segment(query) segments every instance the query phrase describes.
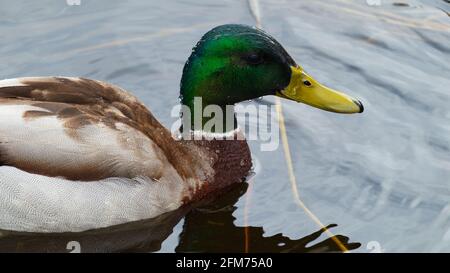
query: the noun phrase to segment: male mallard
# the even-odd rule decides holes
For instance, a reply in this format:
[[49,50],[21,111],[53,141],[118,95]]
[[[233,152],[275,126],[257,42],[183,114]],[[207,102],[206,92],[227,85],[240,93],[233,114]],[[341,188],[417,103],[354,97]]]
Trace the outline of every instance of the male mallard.
[[[170,131],[163,127],[138,99],[119,87],[103,82],[81,78],[55,77],[30,77],[0,81],[0,229],[33,232],[73,232],[99,228],[154,217],[211,194],[246,177],[252,165],[249,148],[245,140],[190,140],[173,138]],[[181,102],[194,113],[194,97],[202,97],[203,107],[216,104],[220,107],[267,95],[274,95],[311,105],[325,110],[342,113],[360,113],[364,108],[359,101],[323,86],[303,71],[274,38],[259,29],[241,25],[222,25],[205,34],[195,47],[184,67],[181,83]],[[226,134],[238,135],[242,134],[234,122],[234,128]],[[190,133],[195,130],[192,120]]]

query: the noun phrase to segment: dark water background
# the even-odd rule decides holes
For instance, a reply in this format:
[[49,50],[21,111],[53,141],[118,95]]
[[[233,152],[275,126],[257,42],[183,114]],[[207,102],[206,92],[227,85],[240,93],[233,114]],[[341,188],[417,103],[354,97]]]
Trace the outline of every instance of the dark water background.
[[[283,101],[287,129],[300,196],[312,212],[326,225],[333,225],[332,231],[343,241],[355,242],[348,247],[360,252],[373,251],[372,246],[380,246],[382,251],[450,252],[450,16],[450,4],[444,0],[400,1],[346,0],[309,1],[263,0],[259,2],[263,28],[277,38],[304,68],[322,82],[360,98],[367,109],[363,114],[350,116],[332,114],[291,102]],[[80,6],[70,6],[63,0],[29,1],[0,1],[0,78],[53,75],[82,76],[114,83],[136,94],[167,127],[175,121],[169,112],[178,102],[179,82],[183,65],[192,47],[204,32],[217,25],[225,23],[256,24],[246,1],[233,0],[121,1],[97,1],[81,0]],[[246,184],[240,185],[220,199],[199,208],[184,208],[158,219],[80,234],[50,235],[44,236],[0,233],[0,251],[64,251],[67,241],[78,240],[85,251],[337,251],[336,246],[294,201],[282,148],[272,152],[262,152],[258,142],[250,142],[257,168],[255,176]],[[255,103],[273,103],[273,98],[268,98]]]

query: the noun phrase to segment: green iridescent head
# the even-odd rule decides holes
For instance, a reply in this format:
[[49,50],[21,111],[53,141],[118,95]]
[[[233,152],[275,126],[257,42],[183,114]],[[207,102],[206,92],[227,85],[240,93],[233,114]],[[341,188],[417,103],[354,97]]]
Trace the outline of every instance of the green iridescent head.
[[275,39],[260,29],[243,25],[231,24],[216,27],[205,34],[193,49],[192,53],[184,67],[181,83],[181,102],[192,109],[195,97],[201,97],[203,106],[214,104],[222,107],[244,101],[268,95],[275,95],[311,105],[329,111],[344,113],[351,113],[362,112],[362,103],[346,95],[323,86],[308,75],[302,69]]
[[294,61],[277,41],[261,30],[243,25],[224,25],[215,28],[205,34],[195,47],[184,68],[181,84],[181,93],[182,103],[188,106],[192,104],[193,97],[200,96],[205,104],[227,105],[267,95],[275,95],[276,91],[282,90],[289,84],[291,76],[291,66],[296,66]]

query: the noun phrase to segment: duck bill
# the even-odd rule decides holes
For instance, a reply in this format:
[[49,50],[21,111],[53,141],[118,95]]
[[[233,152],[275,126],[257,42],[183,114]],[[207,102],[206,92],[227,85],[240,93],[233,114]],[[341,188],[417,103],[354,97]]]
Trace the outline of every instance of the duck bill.
[[349,114],[354,113],[362,113],[364,109],[362,104],[360,101],[345,94],[327,87],[319,83],[310,76],[300,67],[291,67],[292,72],[289,85],[283,90],[277,92],[277,96],[304,103],[317,108],[332,112]]

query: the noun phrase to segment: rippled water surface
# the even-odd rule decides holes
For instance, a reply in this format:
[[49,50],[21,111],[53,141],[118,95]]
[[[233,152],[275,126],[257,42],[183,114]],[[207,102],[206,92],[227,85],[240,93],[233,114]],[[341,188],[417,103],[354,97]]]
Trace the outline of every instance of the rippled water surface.
[[[450,4],[443,0],[378,0],[338,0],[316,1],[263,0],[259,2],[262,27],[278,39],[290,53],[308,72],[327,85],[347,92],[363,100],[366,109],[363,114],[350,116],[328,113],[304,105],[283,101],[287,131],[300,198],[308,207],[349,248],[362,252],[377,250],[393,252],[406,251],[450,252]],[[65,0],[29,1],[0,1],[0,78],[49,75],[82,76],[114,83],[136,94],[166,126],[170,127],[175,120],[170,114],[172,107],[178,104],[179,82],[183,65],[192,47],[205,32],[216,25],[227,23],[256,24],[247,1],[232,0],[122,1],[82,1],[80,6],[68,6]],[[296,203],[293,196],[282,146],[274,152],[261,152],[259,142],[250,141],[257,174],[246,184],[239,185],[218,200],[190,208],[186,207],[156,219],[80,234],[37,235],[3,232],[0,238],[0,251],[65,251],[67,241],[80,241],[87,251],[339,251],[338,247]],[[273,98],[265,98],[251,103],[274,103]]]

